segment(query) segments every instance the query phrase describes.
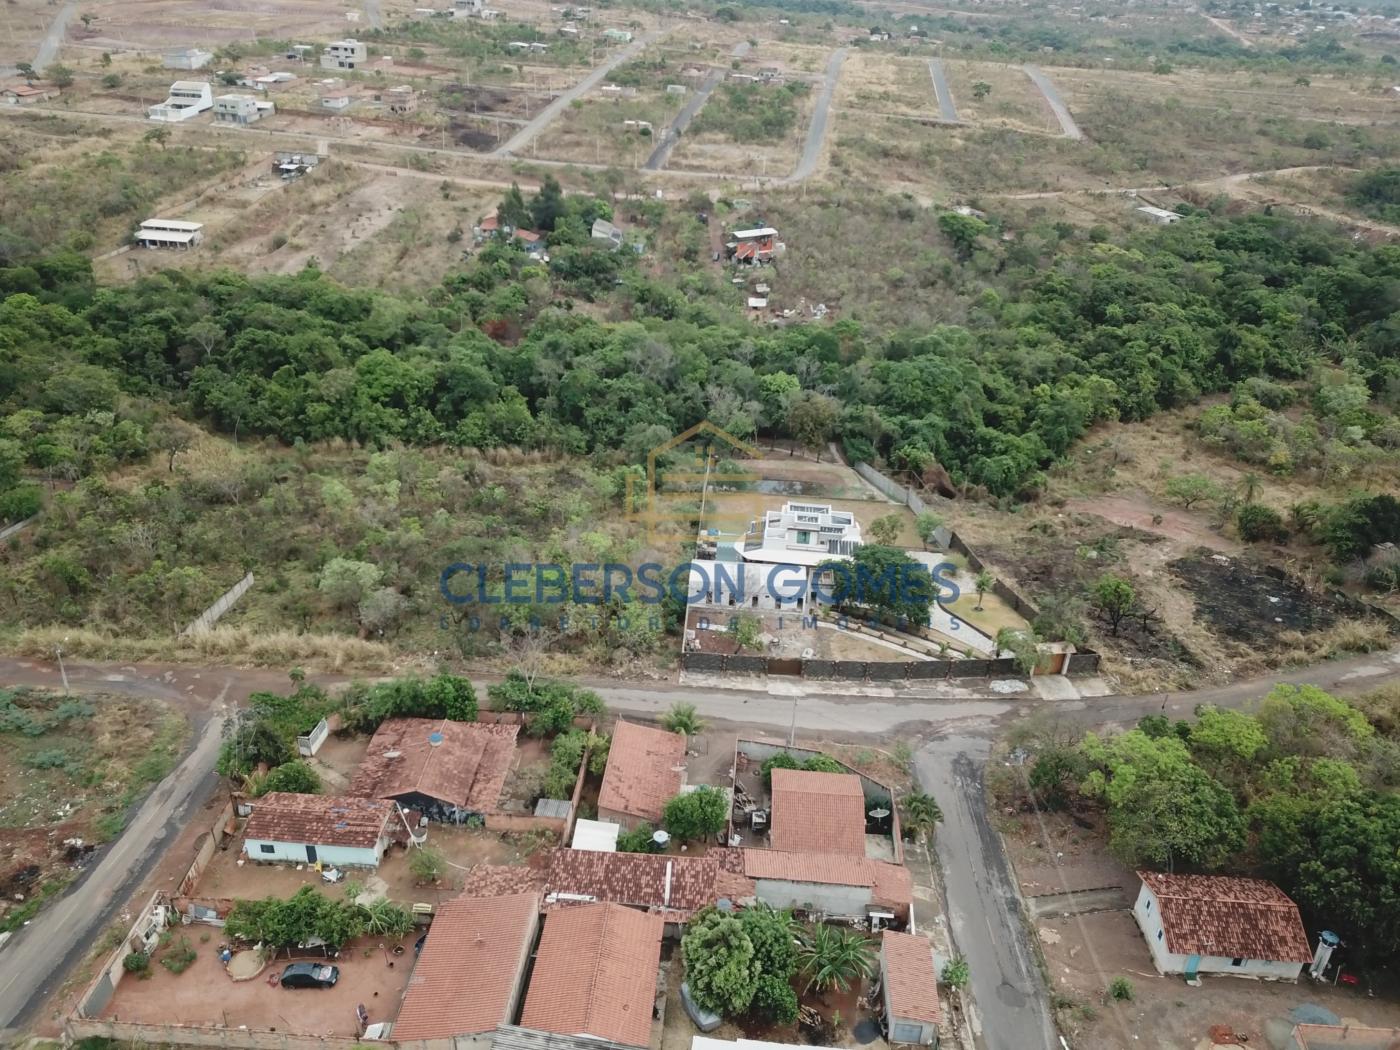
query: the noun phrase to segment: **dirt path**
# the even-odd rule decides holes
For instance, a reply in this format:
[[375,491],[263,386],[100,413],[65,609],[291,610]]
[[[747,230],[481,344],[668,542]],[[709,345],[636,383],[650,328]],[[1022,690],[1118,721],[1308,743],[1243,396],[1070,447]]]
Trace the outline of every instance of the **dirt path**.
[[810,178],[816,171],[825,141],[833,96],[842,66],[848,54],[848,48],[838,48],[831,56],[809,127],[802,155],[794,171],[787,179],[781,180],[781,184],[796,184]]
[[1068,512],[1094,515],[1114,524],[1162,536],[1187,548],[1204,547],[1225,553],[1235,554],[1242,548],[1239,544],[1216,532],[1188,513],[1156,504],[1145,492],[1119,495],[1073,499],[1066,502],[1064,509]]
[[1065,137],[1074,140],[1082,140],[1084,136],[1072,117],[1067,106],[1050,80],[1037,66],[1026,65],[1021,68],[1038,88],[1053,112],[1060,125]]
[[559,95],[513,136],[492,154],[497,157],[511,156],[528,146],[544,129],[556,119],[574,102],[598,84],[618,66],[636,57],[649,45],[666,36],[671,30],[663,28],[649,32],[637,38],[594,69],[576,84]]
[[1232,38],[1246,48],[1250,48],[1254,46],[1253,42],[1232,26],[1217,17],[1202,12],[1203,17],[1214,27]]

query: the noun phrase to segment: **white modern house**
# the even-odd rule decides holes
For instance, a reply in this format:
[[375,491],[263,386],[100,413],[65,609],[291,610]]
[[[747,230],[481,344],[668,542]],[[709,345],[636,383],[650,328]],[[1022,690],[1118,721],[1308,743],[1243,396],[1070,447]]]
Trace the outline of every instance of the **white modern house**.
[[835,510],[828,504],[788,501],[781,509],[767,511],[763,518],[750,524],[749,534],[735,547],[744,561],[772,564],[815,566],[833,558],[850,557],[862,544],[860,525],[851,512]]
[[1296,904],[1275,885],[1264,880],[1224,876],[1174,875],[1138,871],[1142,884],[1133,912],[1148,945],[1156,969],[1163,974],[1180,974],[1193,981],[1200,974],[1220,974],[1294,982],[1313,957]]
[[1179,213],[1151,205],[1143,205],[1136,208],[1136,212],[1142,217],[1156,224],[1163,225],[1169,225],[1179,221],[1182,217]]
[[202,241],[202,223],[181,220],[165,219],[148,219],[141,223],[134,237],[138,245],[145,248],[163,248],[185,250],[195,247]]
[[167,99],[163,102],[148,108],[147,113],[149,119],[162,122],[182,122],[212,109],[214,104],[211,86],[208,82],[186,81],[177,81],[172,84]]
[[395,803],[389,800],[273,792],[256,799],[244,831],[244,854],[251,860],[260,862],[321,864],[328,867],[376,868],[393,839],[400,833],[407,837],[407,829]]
[[213,53],[197,48],[189,48],[167,52],[163,57],[163,64],[164,68],[194,71],[206,67],[213,59]]
[[329,43],[321,54],[320,63],[323,68],[353,70],[367,62],[367,46],[353,37]]

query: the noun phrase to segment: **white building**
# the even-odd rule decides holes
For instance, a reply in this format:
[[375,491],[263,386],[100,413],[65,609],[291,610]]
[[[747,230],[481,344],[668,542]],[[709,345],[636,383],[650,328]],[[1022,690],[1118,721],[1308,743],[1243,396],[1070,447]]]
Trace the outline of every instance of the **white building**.
[[350,95],[343,93],[323,94],[319,100],[321,107],[329,111],[338,112],[349,108],[352,101]]
[[331,42],[324,50],[319,61],[323,68],[353,70],[367,62],[367,48],[365,44],[352,38]]
[[142,248],[168,248],[187,250],[196,246],[202,241],[202,223],[178,220],[156,219],[149,219],[142,222],[135,234],[135,239]]
[[1179,875],[1137,872],[1143,883],[1133,911],[1159,973],[1181,974],[1192,980],[1199,974],[1214,973],[1295,982],[1313,956],[1295,903],[1273,884],[1264,880],[1221,876]]
[[1149,205],[1144,205],[1136,208],[1137,213],[1152,222],[1161,225],[1168,225],[1178,221],[1183,217],[1176,212]]
[[597,218],[591,228],[591,238],[596,241],[608,242],[615,249],[623,244],[623,231],[614,224],[602,218]]
[[613,28],[604,29],[603,35],[603,39],[611,43],[630,43],[633,38],[633,34],[629,31]]
[[201,69],[208,65],[213,59],[213,53],[197,48],[190,48],[165,53],[163,57],[163,67],[171,69],[188,70],[192,71]]
[[395,802],[375,799],[273,792],[254,800],[252,812],[245,827],[243,852],[251,861],[322,864],[327,867],[376,868],[389,845],[401,831],[406,839],[408,832]]
[[213,109],[213,96],[210,84],[206,82],[184,81],[176,81],[170,89],[168,98],[162,103],[149,107],[147,113],[150,120],[163,122],[181,122]]
[[253,123],[260,119],[264,114],[274,112],[275,108],[271,102],[260,102],[255,96],[244,94],[227,94],[218,96],[214,100],[214,118],[216,122],[245,125]]
[[851,512],[834,510],[831,505],[790,501],[780,509],[768,511],[763,518],[750,524],[748,535],[734,546],[743,560],[773,564],[815,566],[832,558],[849,557],[862,545],[860,526]]

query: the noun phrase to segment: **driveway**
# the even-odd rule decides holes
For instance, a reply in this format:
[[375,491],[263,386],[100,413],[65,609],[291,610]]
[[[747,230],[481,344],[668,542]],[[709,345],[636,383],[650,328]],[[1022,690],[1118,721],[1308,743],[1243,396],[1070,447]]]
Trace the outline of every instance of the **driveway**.
[[1036,85],[1050,106],[1060,124],[1065,137],[1074,140],[1083,140],[1083,134],[1073,119],[1066,105],[1050,80],[1037,66],[1025,65],[1022,69]]
[[815,172],[820,159],[826,136],[831,105],[840,71],[848,53],[847,48],[839,48],[832,54],[812,117],[802,155],[793,173],[781,182],[790,185],[806,180]]

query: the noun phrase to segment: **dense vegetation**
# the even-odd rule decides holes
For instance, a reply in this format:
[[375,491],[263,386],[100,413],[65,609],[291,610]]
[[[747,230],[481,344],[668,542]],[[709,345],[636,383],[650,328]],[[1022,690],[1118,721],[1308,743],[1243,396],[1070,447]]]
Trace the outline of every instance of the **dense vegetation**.
[[1379,964],[1400,952],[1400,870],[1394,862],[1400,845],[1400,749],[1394,690],[1373,695],[1361,709],[1311,686],[1277,686],[1249,713],[1203,706],[1194,722],[1171,723],[1163,716],[1146,717],[1135,730],[1104,738],[1091,733],[1077,746],[1044,741],[1026,782],[1032,797],[1042,806],[1059,809],[1079,801],[1105,808],[1111,851],[1126,864],[1165,870],[1250,873],[1276,880],[1299,904],[1311,926],[1335,929],[1362,958]]

